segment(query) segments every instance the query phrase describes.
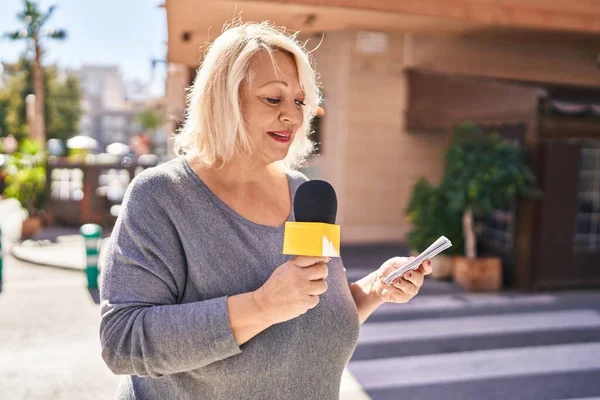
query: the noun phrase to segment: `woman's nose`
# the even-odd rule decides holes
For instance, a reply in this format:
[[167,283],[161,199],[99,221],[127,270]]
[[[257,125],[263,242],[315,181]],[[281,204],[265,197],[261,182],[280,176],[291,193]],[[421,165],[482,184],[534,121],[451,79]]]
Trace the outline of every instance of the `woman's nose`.
[[303,116],[302,109],[297,106],[294,101],[293,106],[289,106],[281,108],[281,112],[279,117],[282,122],[292,125],[296,127],[300,125],[302,121]]

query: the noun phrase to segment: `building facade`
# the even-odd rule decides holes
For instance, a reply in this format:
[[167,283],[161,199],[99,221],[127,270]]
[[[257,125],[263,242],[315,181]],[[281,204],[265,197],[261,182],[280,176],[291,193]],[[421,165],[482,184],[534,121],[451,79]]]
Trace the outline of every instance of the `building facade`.
[[[413,183],[421,176],[436,184],[443,174],[443,154],[450,144],[452,127],[466,120],[487,126],[519,125],[521,141],[536,159],[537,147],[542,140],[574,137],[600,140],[600,125],[594,120],[584,127],[569,129],[549,117],[540,118],[540,107],[545,104],[565,102],[575,105],[588,102],[591,108],[600,103],[600,4],[583,0],[542,2],[535,0],[513,1],[465,0],[449,3],[433,1],[408,2],[402,1],[281,0],[236,2],[244,20],[269,20],[292,31],[300,31],[314,57],[325,97],[325,116],[322,121],[322,152],[313,162],[308,173],[332,183],[339,197],[338,222],[343,225],[343,243],[403,241],[410,226],[404,215]],[[167,101],[175,118],[181,120],[184,107],[184,88],[191,83],[202,56],[202,45],[220,33],[219,28],[235,14],[235,3],[227,1],[190,0],[167,0],[169,75],[167,85]],[[523,264],[532,264],[532,227],[536,215],[523,204],[515,229],[511,251],[528,248],[512,258]]]

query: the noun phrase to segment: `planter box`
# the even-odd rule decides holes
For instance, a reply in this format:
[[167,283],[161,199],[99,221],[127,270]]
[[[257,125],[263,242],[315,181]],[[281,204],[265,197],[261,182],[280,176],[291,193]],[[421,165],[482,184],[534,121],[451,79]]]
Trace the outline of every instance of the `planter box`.
[[42,219],[39,217],[31,217],[26,219],[22,223],[21,238],[26,239],[30,238],[42,229]]
[[502,283],[502,263],[500,258],[496,257],[485,257],[474,259],[469,259],[465,257],[454,257],[453,275],[454,281],[469,291],[497,291],[501,289]]

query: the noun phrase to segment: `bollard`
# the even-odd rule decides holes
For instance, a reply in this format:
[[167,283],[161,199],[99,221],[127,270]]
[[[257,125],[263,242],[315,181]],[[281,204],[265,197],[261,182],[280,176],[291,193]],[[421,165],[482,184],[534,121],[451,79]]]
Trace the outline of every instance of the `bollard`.
[[80,232],[84,239],[86,250],[86,271],[85,269],[89,289],[98,289],[98,280],[99,270],[98,266],[99,244],[102,233],[102,228],[96,224],[85,224],[80,228]]
[[2,275],[3,267],[3,257],[2,238],[2,230],[0,226],[0,281],[1,283],[3,279]]

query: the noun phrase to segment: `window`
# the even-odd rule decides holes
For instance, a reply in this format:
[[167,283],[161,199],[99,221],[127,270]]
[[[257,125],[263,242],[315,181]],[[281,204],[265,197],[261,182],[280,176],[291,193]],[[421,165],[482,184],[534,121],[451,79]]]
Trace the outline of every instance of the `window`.
[[580,253],[585,253],[594,251],[600,249],[600,143],[589,142],[582,145],[580,152],[580,160],[578,182],[578,191],[577,195],[578,203],[577,207],[574,246],[575,252]]
[[65,201],[69,200],[80,201],[84,198],[83,187],[83,171],[78,168],[71,169],[67,168],[57,168],[52,170],[51,175],[50,189],[51,191],[51,199]]

